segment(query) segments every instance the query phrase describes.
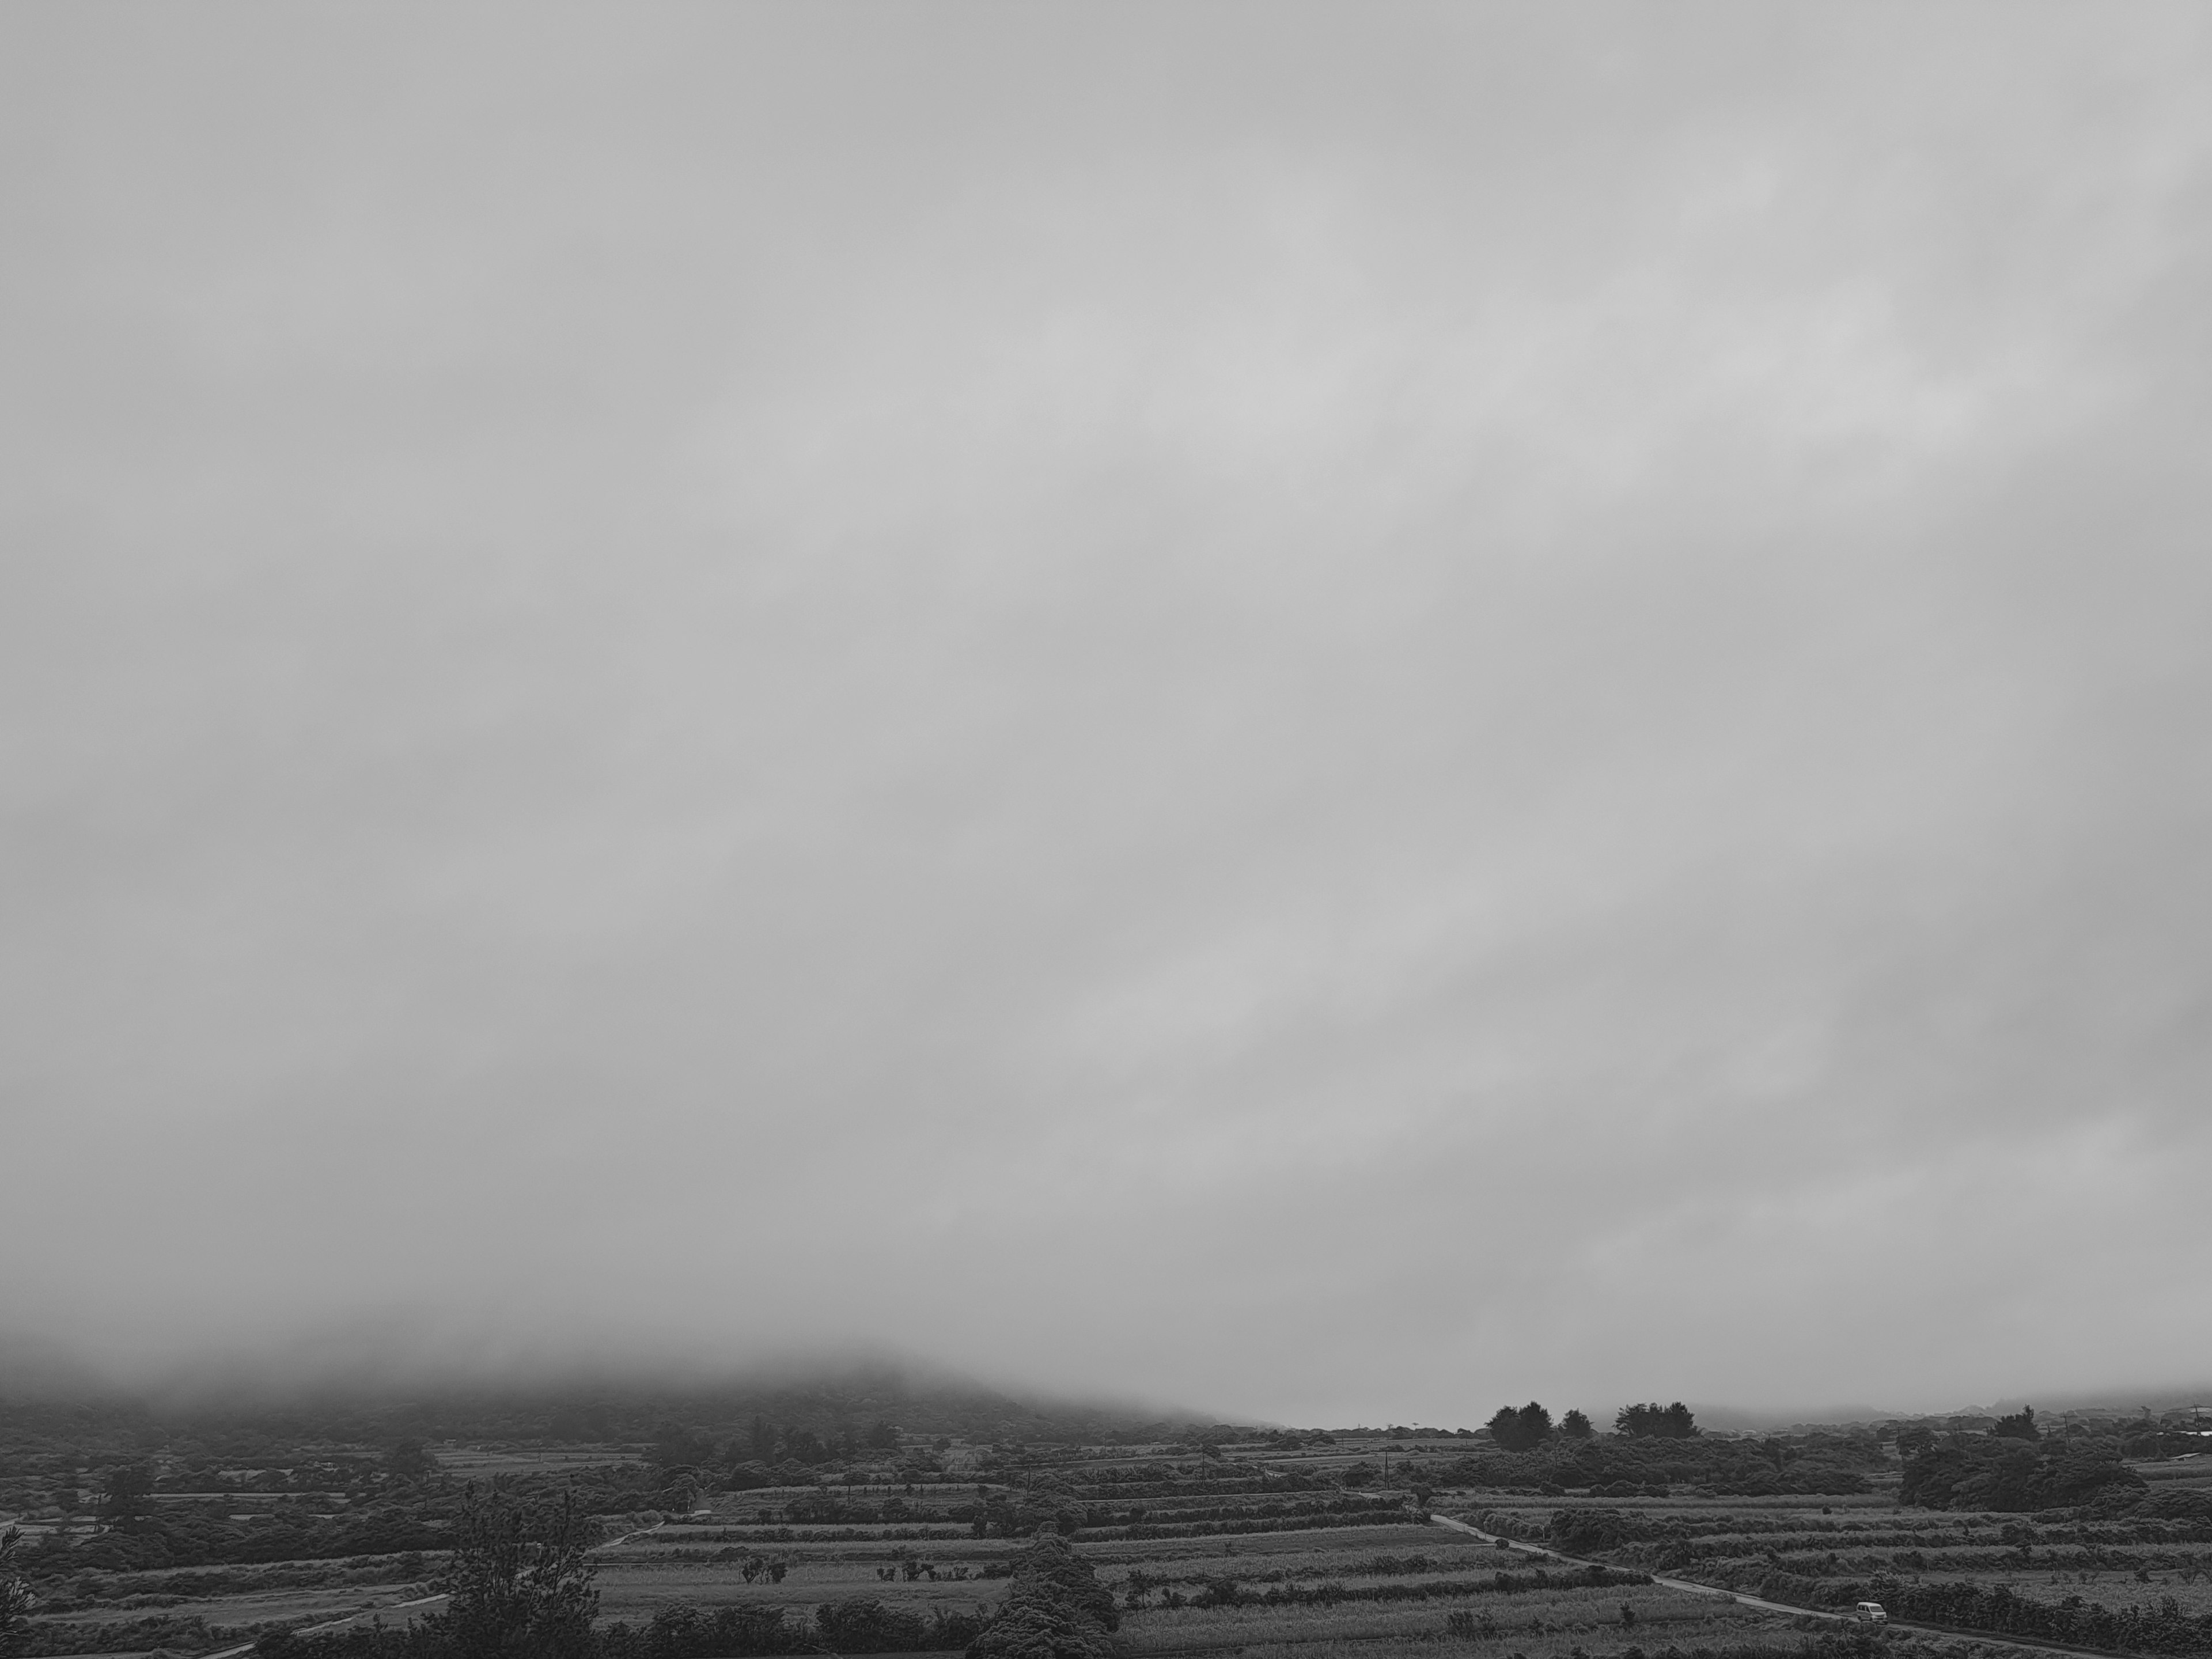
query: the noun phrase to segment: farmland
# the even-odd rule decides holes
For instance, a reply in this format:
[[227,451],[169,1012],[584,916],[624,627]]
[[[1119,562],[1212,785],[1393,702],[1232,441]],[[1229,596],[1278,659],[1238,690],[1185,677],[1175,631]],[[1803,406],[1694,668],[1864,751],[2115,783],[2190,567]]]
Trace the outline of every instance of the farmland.
[[[0,1504],[30,1534],[17,1559],[37,1605],[21,1631],[22,1652],[210,1652],[258,1639],[274,1659],[291,1630],[401,1630],[441,1605],[457,1515],[471,1488],[525,1505],[563,1494],[588,1521],[599,1626],[613,1656],[964,1645],[1004,1602],[1017,1563],[1039,1534],[1068,1539],[1115,1611],[1114,1649],[1133,1658],[1212,1652],[1335,1659],[1431,1644],[1479,1659],[1638,1659],[1796,1650],[1813,1623],[1653,1582],[1655,1575],[1820,1610],[1874,1598],[1923,1629],[1886,1632],[1884,1645],[1937,1653],[2020,1637],[2141,1654],[2212,1654],[2212,1472],[2201,1461],[2118,1460],[2118,1440],[2054,1437],[2026,1451],[1958,1428],[1942,1441],[1897,1430],[1650,1443],[1603,1435],[1516,1446],[1490,1432],[1362,1430],[1322,1433],[1048,1417],[911,1401],[799,1399],[704,1408],[664,1405],[533,1421],[526,1412],[217,1425],[17,1416],[0,1474]],[[2007,1513],[1956,1506],[1962,1492],[2072,1493],[2088,1501]],[[1447,1516],[1554,1554],[1540,1556],[1436,1523]]]

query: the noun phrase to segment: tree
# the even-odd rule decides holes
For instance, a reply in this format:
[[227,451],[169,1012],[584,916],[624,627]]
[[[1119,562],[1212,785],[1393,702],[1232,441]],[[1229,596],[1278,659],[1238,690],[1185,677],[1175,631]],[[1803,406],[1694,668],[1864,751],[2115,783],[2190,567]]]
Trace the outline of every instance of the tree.
[[649,1460],[662,1471],[687,1469],[710,1463],[715,1460],[715,1449],[710,1437],[702,1431],[671,1422],[660,1427],[649,1454]]
[[1044,1531],[1017,1559],[1007,1595],[999,1613],[968,1649],[969,1659],[1103,1659],[1111,1651],[1106,1635],[1119,1625],[1111,1592],[1100,1584],[1091,1566],[1063,1537]]
[[1699,1434],[1692,1413],[1680,1401],[1663,1407],[1655,1402],[1623,1406],[1615,1415],[1615,1431],[1625,1436],[1689,1439]]
[[14,1654],[25,1631],[27,1620],[34,1599],[15,1567],[21,1534],[20,1528],[10,1525],[0,1536],[0,1656]]
[[2041,1439],[2041,1432],[2036,1423],[2034,1408],[2029,1405],[2018,1413],[2002,1416],[1996,1421],[1991,1431],[1994,1436],[2033,1442]]
[[451,1642],[457,1659],[588,1659],[599,1595],[591,1584],[596,1570],[586,1553],[595,1527],[577,1511],[572,1493],[557,1504],[527,1509],[495,1487],[485,1496],[471,1485],[456,1522],[449,1577],[451,1597],[447,1611],[423,1621]]
[[155,1484],[153,1473],[144,1463],[118,1466],[107,1474],[105,1482],[105,1494],[100,1510],[102,1517],[112,1525],[126,1528],[143,1513]]
[[1554,1436],[1554,1428],[1548,1411],[1540,1403],[1533,1401],[1517,1411],[1510,1407],[1501,1407],[1486,1424],[1494,1441],[1504,1450],[1517,1452],[1533,1449]]
[[1593,1427],[1589,1418],[1578,1408],[1571,1408],[1564,1414],[1559,1424],[1559,1433],[1565,1437],[1580,1440],[1588,1440],[1593,1437]]

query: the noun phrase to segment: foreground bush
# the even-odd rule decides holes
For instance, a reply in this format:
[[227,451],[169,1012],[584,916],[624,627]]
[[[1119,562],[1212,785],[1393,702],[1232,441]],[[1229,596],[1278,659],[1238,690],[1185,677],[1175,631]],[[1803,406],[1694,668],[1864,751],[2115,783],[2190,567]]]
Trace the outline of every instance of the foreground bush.
[[157,1614],[132,1620],[94,1623],[62,1620],[26,1620],[14,1635],[11,1653],[18,1659],[40,1659],[43,1656],[108,1653],[165,1648],[181,1652],[204,1651],[242,1640],[241,1632],[210,1626],[199,1615]]
[[[957,1652],[969,1647],[985,1632],[986,1621],[981,1615],[938,1613],[924,1617],[866,1598],[853,1598],[818,1607],[811,1620],[792,1618],[784,1609],[749,1605],[703,1608],[686,1604],[664,1609],[642,1626],[617,1622],[591,1632],[583,1659],[766,1659],[769,1656],[935,1651]],[[274,1631],[256,1644],[256,1659],[471,1659],[447,1626],[423,1621],[395,1629],[376,1623],[308,1636]]]
[[2023,1596],[2006,1585],[1955,1583],[1879,1585],[1875,1591],[1893,1617],[1964,1629],[2136,1653],[2178,1656],[2212,1655],[2212,1615],[2191,1617],[2169,1595],[2152,1607],[2128,1607],[2115,1610],[2071,1595],[2053,1604]]
[[967,1650],[969,1659],[1103,1659],[1111,1651],[1108,1636],[1120,1623],[1110,1592],[1098,1583],[1094,1570],[1062,1536],[1044,1532],[1018,1558],[1006,1601]]

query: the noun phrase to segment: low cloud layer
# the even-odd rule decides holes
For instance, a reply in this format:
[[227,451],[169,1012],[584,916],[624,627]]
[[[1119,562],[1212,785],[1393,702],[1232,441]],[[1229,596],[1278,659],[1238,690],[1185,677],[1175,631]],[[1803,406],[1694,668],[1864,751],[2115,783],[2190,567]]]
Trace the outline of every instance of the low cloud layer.
[[132,1376],[223,1355],[395,1367],[703,1363],[881,1346],[1012,1381],[1302,1420],[1477,1421],[1507,1397],[1604,1410],[1630,1396],[1908,1407],[2212,1373],[2187,1297],[2212,1267],[2200,1175],[2212,1152],[2212,764],[2206,759],[2212,31],[2187,7],[1801,9],[665,10],[615,23],[358,13],[17,13],[0,78],[11,253],[0,280],[0,1329]]

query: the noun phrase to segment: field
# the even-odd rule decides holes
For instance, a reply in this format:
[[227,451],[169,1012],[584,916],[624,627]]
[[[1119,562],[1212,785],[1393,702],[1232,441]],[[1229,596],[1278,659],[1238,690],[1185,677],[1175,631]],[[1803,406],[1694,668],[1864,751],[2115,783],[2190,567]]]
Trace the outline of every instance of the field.
[[[1656,1573],[1815,1608],[1844,1607],[1865,1596],[1906,1601],[1946,1584],[2057,1604],[2074,1595],[2108,1610],[2172,1608],[2191,1618],[2212,1613],[2212,1528],[2134,1516],[2057,1518],[1908,1510],[1898,1504],[1896,1468],[1874,1471],[1856,1493],[1610,1498],[1431,1486],[1465,1454],[1454,1440],[1339,1435],[1313,1448],[1224,1447],[1209,1457],[1172,1445],[1034,1456],[983,1486],[856,1486],[826,1500],[820,1490],[762,1492],[714,1498],[713,1517],[663,1525],[603,1553],[599,1583],[607,1618],[641,1622],[672,1605],[774,1604],[802,1617],[823,1602],[862,1596],[922,1613],[986,1606],[1018,1538],[977,1538],[968,1517],[994,1498],[1020,1520],[1060,1516],[1122,1610],[1120,1645],[1133,1655],[1219,1651],[1352,1654],[1439,1641],[1471,1654],[1622,1656],[1798,1639],[1807,1621],[1635,1580]],[[1423,1522],[1425,1509],[1617,1569],[1603,1584]],[[2212,1487],[2212,1470],[2148,1466],[2154,1489]],[[780,1582],[744,1582],[745,1564],[772,1559],[785,1569]],[[1352,1518],[1325,1512],[1350,1502],[1366,1511]]]
[[[26,1653],[210,1652],[270,1632],[379,1617],[397,1626],[434,1609],[464,1492],[491,1483],[526,1501],[569,1492],[601,1540],[590,1553],[609,1650],[710,1659],[676,1637],[719,1609],[774,1610],[805,1647],[852,1610],[955,1646],[1004,1600],[1015,1559],[1041,1530],[1066,1536],[1113,1598],[1118,1650],[1133,1659],[1205,1653],[1360,1659],[1414,1644],[1476,1659],[1661,1659],[1791,1652],[1832,1625],[1653,1583],[1654,1574],[1815,1610],[1881,1599],[1899,1617],[1880,1645],[1935,1655],[2026,1637],[2177,1659],[2212,1655],[2212,1463],[2145,1460],[2093,1501],[2027,1515],[1904,1505],[1906,1461],[1887,1439],[1824,1434],[1656,1445],[1606,1437],[1513,1454],[1484,1436],[1395,1430],[1297,1433],[1226,1429],[1048,1440],[868,1426],[785,1432],[750,1413],[726,1416],[724,1427],[563,1441],[511,1432],[375,1444],[329,1432],[288,1445],[279,1436],[167,1454],[135,1519],[104,1522],[79,1505],[22,1509],[79,1465],[75,1450],[17,1461],[16,1513],[42,1533],[25,1558],[38,1601]],[[1452,1518],[1555,1554],[1538,1557],[1437,1523]],[[2002,1444],[1953,1437],[1962,1459]]]
[[[1447,1639],[1455,1612],[1468,1615],[1469,1634],[1448,1638],[1468,1651],[1543,1655],[1644,1647],[1723,1645],[1779,1625],[1771,1615],[1658,1589],[1620,1573],[1606,1585],[1577,1584],[1556,1573],[1540,1584],[1527,1563],[1415,1517],[1410,1494],[1396,1489],[1358,1496],[1359,1524],[1313,1524],[1315,1504],[1345,1502],[1343,1492],[1317,1477],[1381,1455],[1386,1442],[1352,1442],[1330,1455],[1271,1460],[1231,1452],[1206,1466],[1150,1448],[1033,1465],[1016,1486],[853,1489],[847,1502],[872,1509],[900,1498],[903,1524],[785,1524],[790,1510],[820,1502],[815,1492],[769,1491],[719,1499],[712,1520],[665,1523],[599,1553],[603,1617],[640,1623],[673,1606],[766,1605],[803,1617],[822,1604],[862,1596],[916,1613],[976,1611],[994,1601],[1022,1538],[978,1538],[951,1516],[1009,1491],[1033,1503],[1145,1519],[1077,1530],[1077,1544],[1121,1607],[1121,1647],[1134,1656],[1225,1651],[1349,1655]],[[761,1561],[781,1567],[781,1581],[745,1582],[744,1567]]]

